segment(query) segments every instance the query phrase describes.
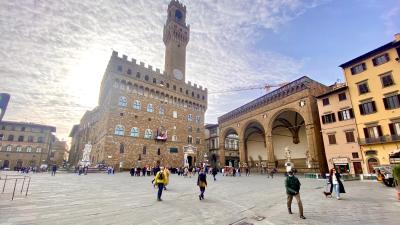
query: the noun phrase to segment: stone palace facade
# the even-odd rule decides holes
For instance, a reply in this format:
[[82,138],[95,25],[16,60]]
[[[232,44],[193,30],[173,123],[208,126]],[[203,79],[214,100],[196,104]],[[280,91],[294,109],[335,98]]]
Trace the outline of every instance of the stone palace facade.
[[165,54],[165,71],[163,72],[141,62],[137,63],[135,59],[129,59],[125,55],[119,56],[117,52],[113,51],[102,80],[98,106],[94,109],[85,113],[79,125],[75,125],[71,133],[72,140],[70,154],[70,164],[76,165],[82,157],[82,151],[85,145],[89,143],[93,146],[90,154],[91,164],[103,163],[118,168],[127,169],[133,166],[154,166],[158,164],[165,166],[186,166],[199,165],[205,161],[204,124],[204,115],[207,108],[207,88],[185,81],[186,47],[188,43],[190,27],[186,23],[186,7],[177,1],[173,0],[168,6],[166,23],[164,27],[163,38],[166,47]]

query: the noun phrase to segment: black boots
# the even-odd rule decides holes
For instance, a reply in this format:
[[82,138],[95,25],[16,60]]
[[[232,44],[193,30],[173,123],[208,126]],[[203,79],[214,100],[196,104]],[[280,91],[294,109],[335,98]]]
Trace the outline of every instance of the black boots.
[[302,215],[300,215],[301,220],[302,219],[307,219]]
[[288,212],[289,214],[293,214],[290,207],[289,209],[288,207]]

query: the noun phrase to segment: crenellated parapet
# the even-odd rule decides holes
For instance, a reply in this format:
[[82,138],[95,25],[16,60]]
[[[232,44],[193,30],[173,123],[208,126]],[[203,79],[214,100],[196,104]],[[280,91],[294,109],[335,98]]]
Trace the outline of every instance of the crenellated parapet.
[[[207,97],[208,89],[202,86],[192,82],[188,81],[186,83],[180,82],[176,82],[172,79],[167,76],[165,72],[158,68],[155,68],[151,65],[147,65],[143,62],[137,60],[133,58],[130,58],[126,55],[119,55],[117,51],[113,51],[108,67],[109,71],[115,74],[126,76],[130,78],[130,79],[139,80],[143,82],[148,82],[152,84],[162,84],[164,86],[167,82],[171,90],[174,84],[177,88],[177,92],[181,87],[184,92],[188,91],[188,96],[197,98],[197,94]],[[155,83],[154,83],[153,79],[155,79]]]

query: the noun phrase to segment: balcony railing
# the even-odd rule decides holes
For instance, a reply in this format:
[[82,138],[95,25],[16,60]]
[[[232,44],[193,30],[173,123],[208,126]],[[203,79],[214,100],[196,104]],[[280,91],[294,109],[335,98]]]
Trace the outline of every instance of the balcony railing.
[[359,138],[359,144],[362,145],[378,144],[383,143],[387,143],[396,142],[400,141],[400,135],[385,135],[387,136],[383,136],[375,138]]

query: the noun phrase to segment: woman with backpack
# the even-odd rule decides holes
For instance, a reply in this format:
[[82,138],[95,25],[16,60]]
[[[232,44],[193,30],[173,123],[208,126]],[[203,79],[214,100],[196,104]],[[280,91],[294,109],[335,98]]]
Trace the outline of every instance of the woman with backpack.
[[164,185],[166,181],[166,178],[164,174],[164,168],[162,167],[161,166],[160,171],[158,171],[154,180],[155,180],[155,185],[159,186],[158,187],[157,199],[158,201],[162,201],[161,196],[162,196],[162,192],[164,188]]
[[199,186],[200,190],[199,200],[200,200],[204,199],[204,195],[205,189],[207,185],[206,175],[203,168],[200,171],[199,175],[198,176],[197,185]]

